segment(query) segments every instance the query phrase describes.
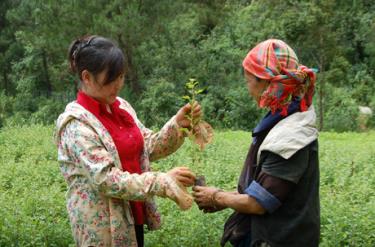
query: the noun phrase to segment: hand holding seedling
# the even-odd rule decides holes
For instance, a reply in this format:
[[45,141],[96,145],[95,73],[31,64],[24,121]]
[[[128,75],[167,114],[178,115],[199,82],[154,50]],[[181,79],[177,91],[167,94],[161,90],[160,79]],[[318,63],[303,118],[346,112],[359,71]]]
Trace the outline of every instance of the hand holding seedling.
[[177,123],[180,127],[190,129],[193,124],[194,126],[194,123],[192,123],[192,120],[197,121],[202,117],[201,107],[197,101],[194,101],[192,105],[188,103],[179,110],[176,115],[176,119]]
[[203,210],[204,213],[211,213],[219,211],[224,209],[226,207],[220,206],[218,205],[216,201],[216,195],[223,190],[213,187],[199,186],[194,186],[193,188],[193,192],[194,200],[197,204],[199,208],[199,209]]
[[182,98],[190,102],[184,106],[179,112],[182,111],[186,119],[184,119],[183,124],[187,124],[185,126],[181,126],[183,131],[187,134],[192,141],[199,146],[199,147],[202,152],[206,145],[212,141],[213,135],[213,130],[211,126],[206,122],[202,120],[201,108],[197,101],[196,102],[196,97],[200,94],[204,92],[204,89],[197,88],[199,83],[194,79],[190,79],[185,85],[188,91],[188,95],[184,95]]

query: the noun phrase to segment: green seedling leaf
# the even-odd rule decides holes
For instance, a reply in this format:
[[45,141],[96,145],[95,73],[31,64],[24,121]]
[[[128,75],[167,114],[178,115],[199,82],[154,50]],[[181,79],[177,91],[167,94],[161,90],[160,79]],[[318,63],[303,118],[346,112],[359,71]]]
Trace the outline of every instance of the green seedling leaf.
[[199,89],[198,91],[197,89],[195,93],[198,94],[202,94],[200,93],[204,92],[204,89]]

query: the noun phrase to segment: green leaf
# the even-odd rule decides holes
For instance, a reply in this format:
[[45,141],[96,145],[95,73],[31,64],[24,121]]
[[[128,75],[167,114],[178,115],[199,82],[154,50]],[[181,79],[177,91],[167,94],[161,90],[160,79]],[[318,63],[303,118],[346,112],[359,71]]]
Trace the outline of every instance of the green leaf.
[[204,89],[198,89],[200,90],[196,90],[195,92],[196,94],[200,94],[205,91],[204,90]]

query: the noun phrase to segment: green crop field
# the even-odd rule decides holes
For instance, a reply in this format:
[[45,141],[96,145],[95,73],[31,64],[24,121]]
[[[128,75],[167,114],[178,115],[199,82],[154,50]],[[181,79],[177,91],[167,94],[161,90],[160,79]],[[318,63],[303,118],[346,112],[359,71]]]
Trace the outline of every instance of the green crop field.
[[[57,153],[52,138],[53,127],[31,126],[32,127],[7,128],[0,130],[0,246],[68,246],[73,244],[65,207],[65,195],[66,185],[60,173],[56,157]],[[321,246],[375,246],[375,131],[366,133],[321,133],[320,138],[321,202]],[[234,131],[217,132],[214,141],[202,154],[202,161],[199,169],[190,164],[188,141],[177,153],[164,160],[154,163],[154,169],[164,171],[178,165],[186,165],[205,174],[208,184],[228,190],[235,190],[238,177],[251,140],[250,132]],[[195,205],[190,211],[181,212],[173,202],[158,198],[160,209],[163,216],[163,229],[153,232],[146,232],[145,238],[146,246],[218,246],[224,222],[232,210],[227,210],[214,214],[202,214]]]

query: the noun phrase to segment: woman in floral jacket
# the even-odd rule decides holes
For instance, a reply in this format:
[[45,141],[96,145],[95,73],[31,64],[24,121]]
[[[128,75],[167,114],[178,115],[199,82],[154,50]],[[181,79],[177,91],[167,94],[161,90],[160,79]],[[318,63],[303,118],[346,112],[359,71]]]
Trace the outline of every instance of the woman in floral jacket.
[[[150,230],[160,228],[160,218],[153,200],[154,196],[167,197],[173,200],[183,209],[188,209],[192,204],[192,199],[186,191],[185,186],[192,186],[195,176],[187,167],[177,167],[165,173],[150,171],[150,162],[166,156],[177,150],[183,144],[184,136],[180,129],[190,126],[190,121],[185,115],[192,111],[189,105],[182,107],[178,112],[159,132],[155,133],[144,127],[138,119],[134,110],[129,103],[117,96],[124,83],[124,56],[121,50],[111,41],[105,38],[96,36],[87,36],[74,41],[69,50],[69,60],[72,71],[78,74],[80,80],[77,100],[68,104],[64,112],[58,117],[55,137],[58,148],[58,155],[61,171],[68,185],[67,198],[67,208],[75,242],[79,246],[143,246],[143,225],[146,224]],[[201,117],[200,106],[196,103],[193,110],[194,118]]]

